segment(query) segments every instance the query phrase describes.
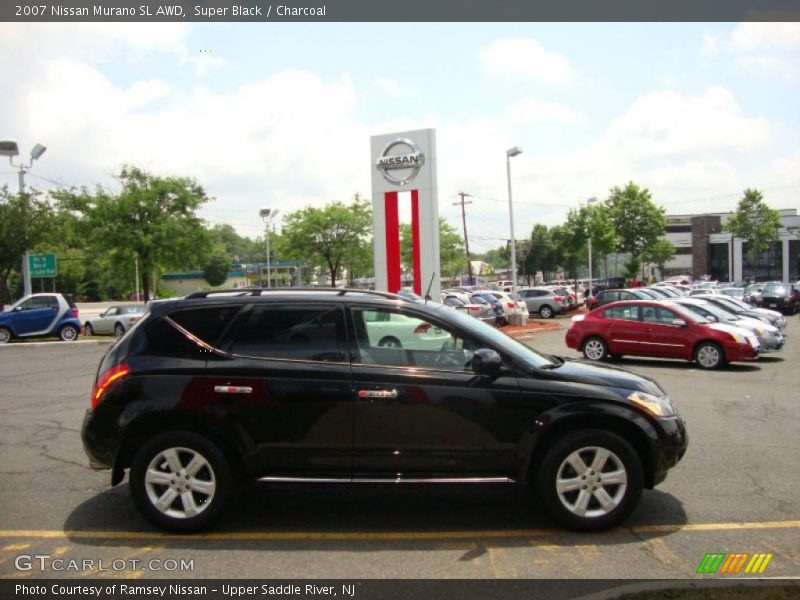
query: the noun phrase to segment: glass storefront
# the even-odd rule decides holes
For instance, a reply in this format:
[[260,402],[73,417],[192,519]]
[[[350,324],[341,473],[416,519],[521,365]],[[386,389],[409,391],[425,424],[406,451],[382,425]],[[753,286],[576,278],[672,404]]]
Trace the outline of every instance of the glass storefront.
[[722,281],[729,281],[729,243],[713,243],[709,245],[709,274],[713,280]]
[[789,281],[793,282],[800,280],[800,240],[789,240]]
[[770,244],[768,248],[761,253],[755,265],[751,264],[748,248],[748,243],[744,241],[742,250],[743,256],[743,276],[747,279],[753,278],[757,281],[778,281],[782,280],[783,274],[782,270],[783,266],[782,257],[782,242],[778,241]]

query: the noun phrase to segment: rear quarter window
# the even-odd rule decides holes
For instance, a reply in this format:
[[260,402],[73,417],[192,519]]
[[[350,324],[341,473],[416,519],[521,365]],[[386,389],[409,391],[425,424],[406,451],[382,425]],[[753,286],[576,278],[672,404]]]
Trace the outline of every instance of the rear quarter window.
[[146,356],[158,356],[199,360],[206,360],[212,355],[202,343],[215,348],[220,337],[240,309],[239,305],[238,306],[208,307],[180,310],[171,313],[154,322],[148,323],[139,337],[137,353]]

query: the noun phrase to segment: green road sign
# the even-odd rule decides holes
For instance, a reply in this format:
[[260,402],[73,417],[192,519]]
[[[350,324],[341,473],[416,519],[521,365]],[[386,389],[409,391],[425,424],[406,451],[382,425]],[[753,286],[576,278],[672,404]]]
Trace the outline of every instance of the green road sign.
[[56,255],[52,253],[47,254],[33,254],[28,256],[30,277],[34,278],[53,277],[57,277],[57,266]]

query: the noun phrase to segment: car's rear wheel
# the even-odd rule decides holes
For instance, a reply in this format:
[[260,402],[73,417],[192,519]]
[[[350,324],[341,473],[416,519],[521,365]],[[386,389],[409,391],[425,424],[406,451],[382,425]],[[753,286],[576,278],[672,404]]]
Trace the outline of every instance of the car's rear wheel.
[[204,529],[212,525],[221,515],[230,498],[233,487],[233,481],[228,461],[217,446],[202,436],[188,432],[167,432],[156,437],[142,447],[134,458],[131,468],[129,485],[134,503],[143,516],[158,527],[177,532],[189,532]]
[[549,449],[541,463],[536,474],[537,491],[544,507],[557,522],[566,528],[578,531],[598,531],[613,527],[624,521],[636,507],[643,487],[643,471],[641,461],[633,447],[621,437],[613,433],[600,430],[586,430],[568,434]]
[[79,335],[78,328],[73,325],[68,324],[63,326],[59,331],[59,336],[62,341],[72,342],[77,340]]
[[386,336],[379,341],[378,346],[386,348],[402,348],[402,344],[397,338],[390,336]]
[[0,327],[0,344],[9,343],[13,337],[11,332],[8,328],[4,327]]
[[85,333],[86,336],[90,336],[94,335],[94,331],[92,326],[88,321],[85,325],[84,329]]
[[716,369],[722,366],[725,362],[724,352],[720,346],[713,342],[702,342],[695,348],[695,360],[699,367],[706,369]]
[[552,318],[554,315],[553,309],[548,305],[542,305],[539,310],[539,315],[540,313],[541,318],[546,319]]
[[604,360],[609,356],[607,344],[601,337],[593,336],[584,341],[582,350],[584,357],[593,361],[600,361]]

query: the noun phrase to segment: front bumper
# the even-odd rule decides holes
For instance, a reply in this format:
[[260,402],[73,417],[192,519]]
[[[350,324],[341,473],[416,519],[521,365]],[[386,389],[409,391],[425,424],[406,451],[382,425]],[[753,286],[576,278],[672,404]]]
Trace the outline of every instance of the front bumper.
[[675,466],[684,456],[688,447],[688,434],[684,422],[680,416],[659,419],[661,444],[661,448],[656,457],[653,475],[653,486],[657,485],[665,480],[669,469]]

